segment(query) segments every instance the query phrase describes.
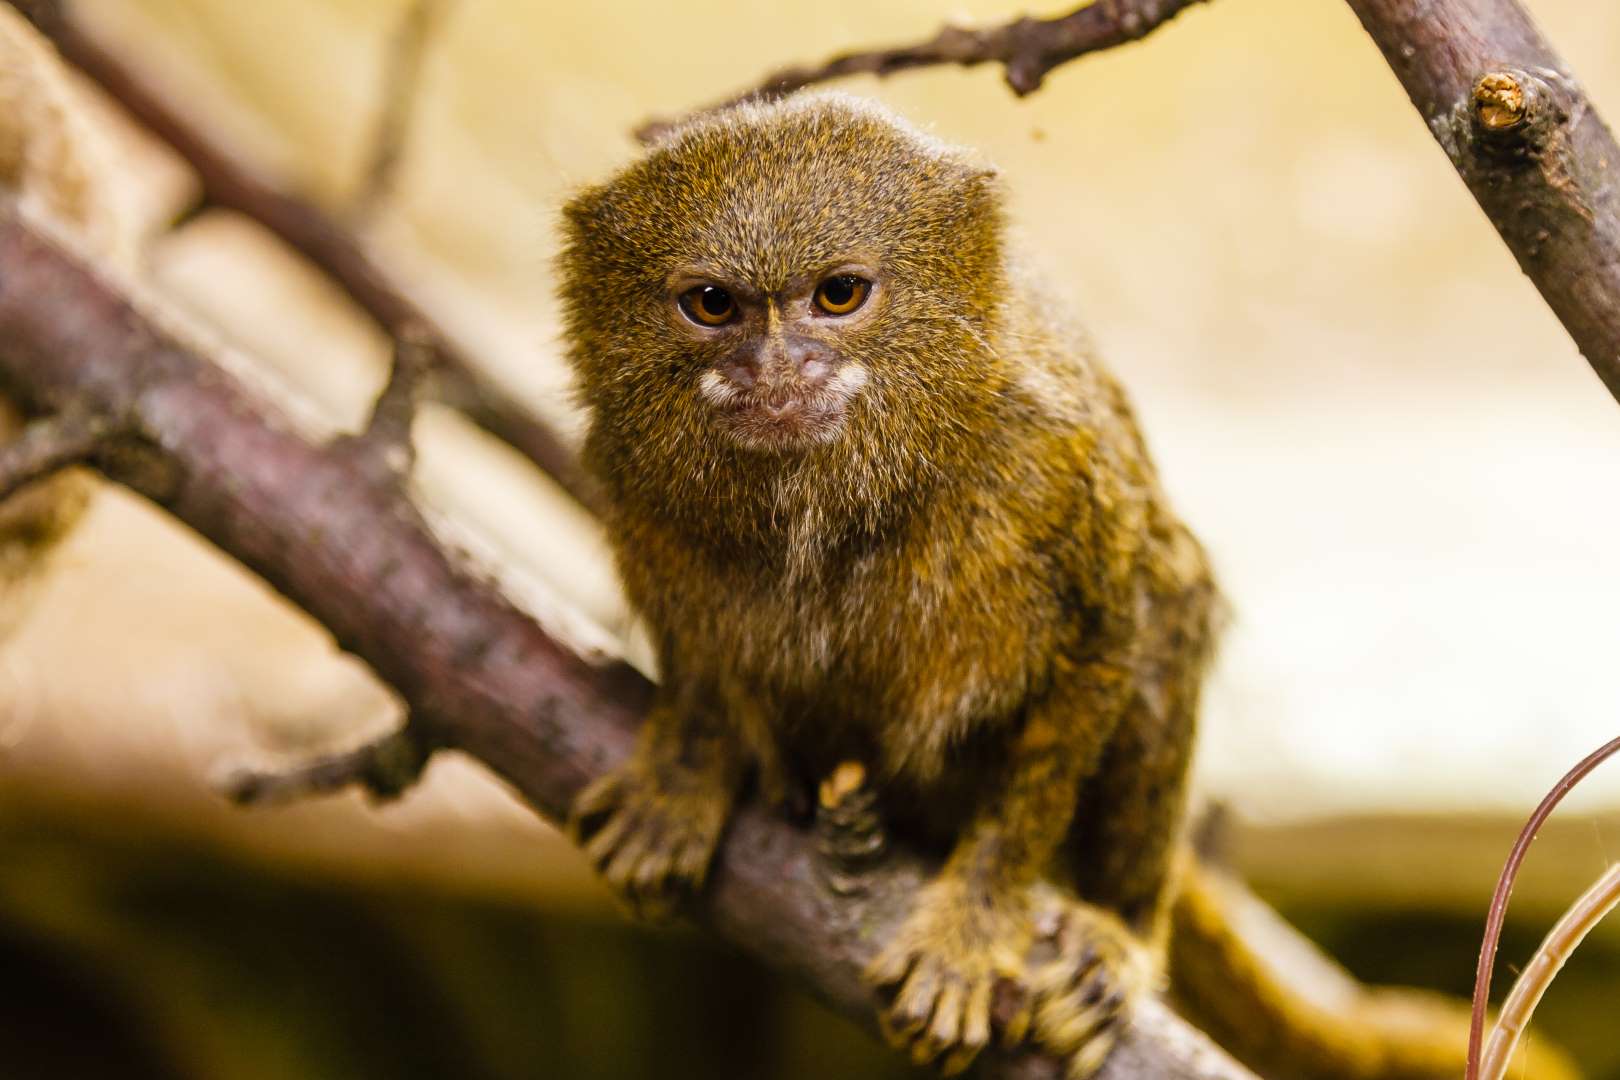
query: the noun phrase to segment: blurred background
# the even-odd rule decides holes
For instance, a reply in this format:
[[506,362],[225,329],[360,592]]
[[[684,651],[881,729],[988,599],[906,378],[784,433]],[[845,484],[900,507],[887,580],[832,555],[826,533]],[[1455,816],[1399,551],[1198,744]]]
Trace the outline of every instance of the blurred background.
[[[1500,244],[1346,6],[1333,0],[1213,0],[1140,43],[1063,67],[1029,100],[1014,100],[990,67],[847,81],[949,139],[981,148],[1005,173],[1024,250],[1080,309],[1137,403],[1174,499],[1211,550],[1236,615],[1208,700],[1197,773],[1199,793],[1231,811],[1231,855],[1258,890],[1362,977],[1467,991],[1489,889],[1519,823],[1557,775],[1620,728],[1619,411]],[[375,810],[353,795],[266,812],[231,809],[209,784],[224,768],[346,747],[399,721],[394,699],[308,620],[160,513],[120,491],[91,484],[85,517],[49,559],[8,583],[0,685],[0,1070],[22,1077],[875,1077],[907,1074],[873,1043],[761,969],[693,934],[629,927],[567,845],[477,766],[449,757],[400,803]],[[490,374],[573,438],[550,269],[559,200],[634,155],[633,126],[729,95],[782,64],[930,36],[944,18],[986,21],[1069,9],[1001,0],[704,4],[443,0],[435,4],[397,174],[378,198],[366,183],[406,0],[75,0],[73,22],[239,163],[342,220]],[[86,86],[73,86],[107,151],[97,166],[131,276],[315,432],[355,427],[383,378],[387,342],[352,304],[266,230],[226,210],[195,211],[195,177]],[[524,460],[447,409],[429,408],[418,425],[420,498],[523,598],[601,649],[641,654],[590,517]],[[1542,838],[1517,891],[1502,963],[1523,962],[1554,914],[1620,853],[1620,778],[1599,773]],[[1590,939],[1537,1014],[1597,1077],[1619,1077],[1620,925]],[[1620,7],[1577,0],[1526,0],[1601,110],[1620,116]]]

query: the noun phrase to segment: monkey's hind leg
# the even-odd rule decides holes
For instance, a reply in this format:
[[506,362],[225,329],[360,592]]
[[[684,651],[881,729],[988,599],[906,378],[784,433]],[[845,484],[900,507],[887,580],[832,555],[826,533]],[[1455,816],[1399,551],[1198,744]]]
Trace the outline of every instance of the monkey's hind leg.
[[1037,925],[1049,955],[1029,980],[1036,1000],[1034,1031],[1039,1043],[1068,1058],[1070,1080],[1082,1080],[1100,1069],[1132,1000],[1157,989],[1161,974],[1181,822],[1198,690],[1198,668],[1178,656],[1150,671],[1153,697],[1135,697],[1082,802],[1066,856],[1082,901],[1066,900],[1062,893],[1038,903]]
[[700,890],[734,804],[744,771],[743,754],[718,712],[689,700],[661,701],[646,720],[635,755],[622,768],[597,780],[578,796],[570,812],[569,830],[609,885],[641,918],[668,918],[682,902]]
[[[913,911],[866,972],[868,981],[892,996],[882,1018],[892,1042],[908,1048],[918,1064],[939,1060],[946,1074],[963,1071],[989,1040],[996,986],[1005,982],[1016,991],[1031,991],[1026,960],[1033,942],[1032,889],[1051,865],[1068,831],[1083,778],[1093,771],[1120,717],[1128,688],[1125,666],[1110,656],[1076,663],[1059,657],[1051,689],[1029,707],[1003,778],[978,809],[939,875],[918,894]],[[1028,1030],[1033,993],[1014,993],[1026,1006],[1002,1019],[1001,1039],[1011,1045],[1021,1041]],[[1098,953],[1103,964],[1111,954]]]

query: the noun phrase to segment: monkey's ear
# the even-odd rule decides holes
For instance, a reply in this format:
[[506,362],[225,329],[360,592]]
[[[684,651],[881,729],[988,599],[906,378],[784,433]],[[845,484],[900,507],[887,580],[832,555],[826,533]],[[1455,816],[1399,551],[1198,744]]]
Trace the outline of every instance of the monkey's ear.
[[956,196],[975,206],[980,206],[986,203],[994,204],[1003,198],[1003,182],[1000,170],[975,154],[963,151],[954,159],[952,171],[955,175],[954,187]]
[[987,216],[999,223],[1005,201],[1004,183],[999,169],[975,158],[962,161],[954,196],[964,213],[970,217]]
[[980,160],[964,162],[965,183],[968,190],[994,196],[1002,190],[1002,175],[999,169]]
[[599,217],[604,199],[605,187],[601,185],[593,185],[576,191],[563,205],[561,209],[563,220],[569,231],[577,234],[587,229],[591,223]]

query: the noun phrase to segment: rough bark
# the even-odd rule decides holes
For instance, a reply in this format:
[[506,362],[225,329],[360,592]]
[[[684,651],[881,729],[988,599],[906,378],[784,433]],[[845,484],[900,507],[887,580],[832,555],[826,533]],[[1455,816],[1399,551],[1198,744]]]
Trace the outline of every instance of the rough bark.
[[[488,765],[543,814],[556,820],[584,784],[625,758],[650,693],[649,683],[623,663],[590,663],[575,654],[439,547],[394,472],[369,467],[346,440],[314,445],[217,366],[168,334],[46,237],[10,212],[0,210],[0,384],[33,411],[98,418],[111,434],[92,459],[105,474],[157,502],[310,614],[399,693],[409,713],[411,738],[422,748],[458,748]],[[742,809],[695,917],[727,939],[800,978],[837,1008],[870,1023],[874,1003],[859,974],[906,909],[927,867],[903,851],[893,851],[849,893],[827,886],[812,835],[758,809]],[[1104,1076],[1233,1079],[1249,1076],[1168,1010],[1154,1003],[1139,1011]],[[1056,1076],[1059,1064],[1025,1051],[997,1064],[1008,1077]],[[356,755],[370,769],[378,755]]]
[[1490,221],[1612,395],[1620,397],[1620,147],[1568,69],[1515,0],[1348,0]]

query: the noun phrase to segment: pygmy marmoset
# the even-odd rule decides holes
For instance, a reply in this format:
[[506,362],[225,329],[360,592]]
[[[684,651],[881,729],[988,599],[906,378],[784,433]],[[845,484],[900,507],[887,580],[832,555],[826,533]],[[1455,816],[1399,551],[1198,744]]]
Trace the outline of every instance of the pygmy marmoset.
[[[651,630],[662,678],[633,761],[580,796],[572,825],[611,885],[640,908],[657,909],[700,885],[736,798],[752,777],[763,797],[782,801],[848,759],[867,765],[894,831],[941,856],[943,867],[867,974],[886,995],[884,1026],[919,1059],[961,1070],[992,1037],[992,999],[1001,980],[1023,986],[1025,1006],[999,1033],[1014,1041],[1030,1030],[1083,1077],[1100,1065],[1132,997],[1152,984],[1165,940],[1199,687],[1211,652],[1216,592],[1202,548],[1170,510],[1125,398],[1079,331],[1023,275],[1004,245],[1003,200],[992,169],[870,104],[835,94],[731,108],[687,122],[605,184],[583,191],[567,205],[561,271],[571,360],[590,419],[585,458],[602,486],[606,526],[630,600]],[[1057,888],[1075,896],[1083,940],[1067,978],[1037,980],[1026,967],[1036,900]]]

